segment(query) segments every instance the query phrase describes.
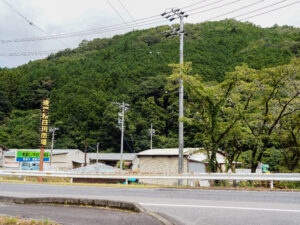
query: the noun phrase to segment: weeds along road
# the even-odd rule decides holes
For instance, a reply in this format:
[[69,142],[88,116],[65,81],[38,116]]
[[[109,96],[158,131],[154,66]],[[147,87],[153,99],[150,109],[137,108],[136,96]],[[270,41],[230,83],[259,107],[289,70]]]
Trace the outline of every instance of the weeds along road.
[[28,184],[0,183],[0,195],[30,197],[46,196],[59,197],[69,197],[99,199],[119,200],[137,202],[149,210],[165,214],[189,225],[197,224],[202,225],[241,225],[262,225],[300,225],[300,192],[288,192],[274,191],[270,192],[264,191],[233,191],[213,190],[179,189],[155,189],[133,188],[96,187],[78,186],[71,186],[39,184]]

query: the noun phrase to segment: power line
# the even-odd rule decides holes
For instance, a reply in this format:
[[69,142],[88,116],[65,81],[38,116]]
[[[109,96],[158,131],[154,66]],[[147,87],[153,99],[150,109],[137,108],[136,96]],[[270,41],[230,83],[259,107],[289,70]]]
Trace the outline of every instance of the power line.
[[109,32],[124,30],[125,29],[137,27],[150,25],[155,24],[159,24],[157,23],[161,22],[165,23],[165,21],[161,19],[152,19],[154,20],[149,20],[144,22],[138,23],[136,24],[138,25],[131,24],[133,25],[124,25],[116,27],[108,26],[101,29],[101,28],[93,30],[82,32],[77,32],[64,34],[52,35],[51,37],[49,36],[40,37],[26,38],[10,40],[0,40],[0,43],[11,43],[26,42],[37,41],[48,40],[64,38],[68,38],[78,36],[82,36],[98,34]]
[[117,10],[112,4],[110,1],[111,0],[107,0],[108,3],[111,7],[117,14],[126,25],[127,23],[126,21]]
[[189,14],[191,15],[189,16],[195,15],[200,13],[204,13],[210,11],[220,8],[230,5],[234,4],[235,3],[242,1],[240,0],[236,0],[228,3],[226,3],[222,5],[211,8],[197,12]]
[[189,11],[187,12],[196,11],[194,10],[205,8],[205,7],[213,5],[223,1],[225,0],[219,0],[214,2],[201,6],[202,7],[197,7],[186,11]]
[[[52,53],[57,52],[62,50],[47,50],[49,51],[44,51],[28,52],[24,52],[6,53],[0,53],[0,56],[6,57],[15,56],[26,56],[39,55],[43,55]],[[242,20],[246,20],[247,19],[252,18],[265,14],[282,9],[295,4],[300,3],[300,1],[298,1],[293,3],[280,7],[264,12],[263,12],[259,14],[254,15],[250,17],[242,19]]]
[[249,12],[244,13],[234,17],[232,18],[236,18],[246,15],[259,11],[263,10],[264,9],[269,8],[271,7],[287,1],[288,0],[284,0],[277,2],[270,5],[265,6],[254,10]]
[[252,6],[263,2],[266,0],[260,0],[258,1],[253,3],[239,8],[223,14],[213,17],[207,20],[211,20],[227,15],[241,10]]
[[[5,43],[27,42],[31,41],[35,41],[48,40],[62,38],[68,38],[77,36],[81,36],[95,34],[100,33],[107,30],[108,29],[114,29],[115,31],[119,29],[122,30],[124,29],[124,26],[127,27],[131,28],[133,25],[133,23],[138,24],[137,26],[141,26],[152,21],[161,22],[165,21],[160,18],[160,15],[155,15],[156,16],[152,16],[143,18],[136,20],[133,22],[129,22],[126,24],[123,23],[111,25],[106,26],[92,29],[74,32],[59,34],[49,36],[37,37],[26,38],[16,39],[4,40],[0,40],[0,43],[4,44]],[[158,17],[159,16],[159,18],[155,18]]]
[[187,6],[181,8],[181,9],[185,9],[193,6],[198,5],[207,1],[208,0],[202,0],[204,1],[197,2]]
[[122,2],[121,0],[118,0],[123,9],[124,9],[132,20],[134,23],[135,21],[135,20],[131,13],[129,11]]
[[293,3],[292,3],[284,6],[273,9],[268,11],[257,14],[246,18],[241,19],[244,20],[246,20],[251,18],[263,15],[271,12],[276,11],[280,9],[282,9],[295,4],[300,3],[300,1],[298,1]]
[[16,52],[4,53],[0,53],[0,56],[5,57],[23,56],[30,56],[47,55],[60,51],[62,50],[46,50],[44,51],[34,51],[20,52]]
[[[65,38],[69,38],[77,36],[82,36],[98,34],[123,30],[128,28],[132,28],[136,27],[149,25],[156,24],[158,25],[161,22],[165,22],[160,18],[156,18],[161,15],[155,15],[136,20],[132,22],[128,22],[127,24],[122,23],[118,24],[101,27],[88,30],[81,31],[61,34],[38,37],[26,38],[10,40],[0,40],[0,43],[10,43],[25,42],[36,41],[56,39]],[[283,2],[288,0],[283,0],[267,6],[253,10],[249,12],[241,14],[237,16],[233,17],[234,18],[240,17],[245,15],[265,9]],[[261,1],[254,3],[240,8],[217,16],[209,19],[209,20],[229,14],[251,6],[250,5],[258,4]],[[230,4],[232,4],[239,1],[234,1],[222,5],[217,7],[212,8],[198,12],[193,13],[192,15],[197,15],[195,14],[206,12]],[[282,8],[279,8],[265,12],[261,14],[265,14]],[[299,3],[297,2],[284,6],[283,8],[287,7],[294,4]],[[221,1],[218,1],[210,4],[214,4]],[[259,16],[260,15],[255,15],[251,17]],[[243,20],[248,19],[247,17]],[[207,6],[201,6],[206,7]]]
[[[4,3],[11,9],[21,17],[32,26],[36,28],[43,33],[47,35],[51,36],[51,34],[45,31],[41,28],[35,24],[30,20],[14,8],[14,7],[4,0],[1,1]],[[61,42],[61,43],[65,45],[65,44]]]

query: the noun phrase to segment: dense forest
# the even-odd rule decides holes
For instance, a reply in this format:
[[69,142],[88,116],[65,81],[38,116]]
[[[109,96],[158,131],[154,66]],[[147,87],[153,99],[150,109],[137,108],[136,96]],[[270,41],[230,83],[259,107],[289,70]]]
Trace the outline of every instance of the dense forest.
[[[95,151],[95,146],[98,141],[102,152],[119,152],[120,144],[120,132],[118,121],[120,109],[114,102],[127,102],[130,106],[126,112],[125,127],[125,152],[137,152],[148,149],[150,145],[149,129],[152,122],[154,130],[153,148],[177,147],[178,140],[178,94],[177,81],[180,75],[185,81],[185,127],[185,147],[206,147],[213,150],[220,148],[229,154],[229,163],[237,159],[246,163],[249,168],[255,168],[258,162],[269,163],[273,171],[285,170],[294,171],[299,169],[299,84],[300,28],[274,25],[270,28],[262,28],[249,23],[244,23],[233,20],[185,25],[184,58],[188,64],[184,65],[185,73],[178,74],[178,65],[169,66],[179,61],[179,38],[167,38],[161,34],[169,26],[162,26],[144,30],[133,31],[122,35],[90,41],[83,40],[76,49],[68,49],[49,56],[12,69],[0,68],[0,143],[10,148],[38,148],[41,99],[45,96],[50,98],[50,115],[51,125],[60,128],[56,133],[55,148],[84,148],[84,141],[87,140],[89,151]],[[211,171],[216,170],[216,165],[211,164]],[[214,162],[213,154],[210,161]]]

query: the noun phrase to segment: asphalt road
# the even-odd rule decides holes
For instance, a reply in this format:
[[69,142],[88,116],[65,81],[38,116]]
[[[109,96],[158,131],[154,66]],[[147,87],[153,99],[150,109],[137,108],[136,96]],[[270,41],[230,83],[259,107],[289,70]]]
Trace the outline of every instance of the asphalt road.
[[95,187],[73,186],[65,186],[38,184],[24,184],[0,183],[0,195],[29,197],[44,196],[77,197],[97,199],[105,199],[131,201],[136,202],[150,210],[168,215],[186,224],[191,225],[195,224],[204,225],[266,225],[300,225],[300,192],[291,192],[235,191],[207,190],[177,189],[148,189],[126,188],[109,188]]
[[117,210],[111,210],[107,209],[90,207],[68,206],[40,205],[34,205],[4,204],[0,204],[0,214],[4,215],[13,216],[17,216],[23,218],[32,218],[41,220],[45,219],[66,225],[121,225],[139,225],[143,224],[156,225],[161,225],[161,223],[152,217],[148,215],[141,213],[128,212]]

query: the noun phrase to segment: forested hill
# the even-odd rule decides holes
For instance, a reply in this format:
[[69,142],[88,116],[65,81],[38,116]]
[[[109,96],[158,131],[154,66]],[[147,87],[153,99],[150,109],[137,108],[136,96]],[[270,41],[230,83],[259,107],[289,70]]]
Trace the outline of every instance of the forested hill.
[[[126,113],[125,152],[137,152],[149,148],[149,130],[151,122],[156,132],[153,142],[153,147],[177,147],[178,105],[177,90],[170,90],[166,88],[166,79],[171,73],[171,69],[167,64],[179,62],[179,44],[178,37],[171,39],[163,36],[162,32],[170,28],[166,26],[151,29],[134,31],[121,35],[117,35],[112,38],[96,39],[92,41],[84,41],[74,50],[65,50],[41,60],[34,61],[14,69],[0,68],[0,143],[11,148],[37,148],[39,139],[40,105],[42,97],[51,97],[51,125],[61,128],[56,134],[55,148],[83,148],[84,138],[88,141],[89,150],[93,150],[96,142],[100,141],[100,148],[109,151],[119,151],[120,139],[120,132],[117,122],[119,109],[111,102],[125,102],[130,104],[130,108]],[[192,73],[202,75],[203,81],[212,83],[224,81],[226,72],[234,71],[235,66],[247,63],[251,68],[259,69],[281,65],[290,63],[291,59],[300,55],[300,28],[274,26],[270,28],[261,28],[249,23],[243,23],[232,20],[223,21],[184,25],[186,33],[184,51],[185,61],[192,61]],[[201,141],[194,137],[194,127],[185,126],[185,146],[201,146]]]

